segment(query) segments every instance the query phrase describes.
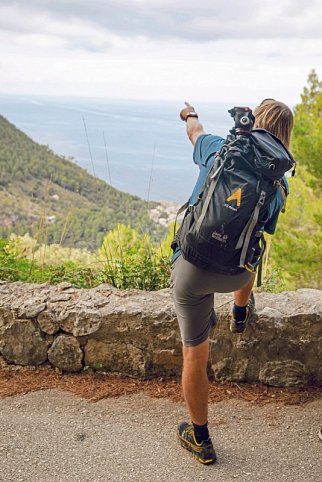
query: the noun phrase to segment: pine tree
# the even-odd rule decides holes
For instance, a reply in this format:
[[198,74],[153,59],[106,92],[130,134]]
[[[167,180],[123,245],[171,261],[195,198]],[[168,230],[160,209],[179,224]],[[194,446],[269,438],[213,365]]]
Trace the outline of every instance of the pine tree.
[[293,135],[292,142],[292,150],[296,159],[303,165],[307,166],[310,173],[317,177],[317,186],[321,185],[322,181],[322,164],[321,160],[322,152],[322,83],[318,78],[316,73],[313,69],[308,76],[307,86],[305,87],[301,96],[302,102],[296,106],[295,110]]

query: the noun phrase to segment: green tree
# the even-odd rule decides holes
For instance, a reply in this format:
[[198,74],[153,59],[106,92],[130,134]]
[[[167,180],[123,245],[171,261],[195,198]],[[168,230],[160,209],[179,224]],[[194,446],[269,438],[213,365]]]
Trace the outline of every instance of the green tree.
[[272,239],[270,258],[271,262],[271,272],[276,273],[277,277],[274,284],[278,284],[278,289],[294,289],[305,287],[322,288],[322,232],[321,228],[322,216],[322,200],[316,194],[312,187],[313,176],[307,172],[306,167],[299,167],[297,176],[290,179],[290,195],[287,201],[286,213],[280,215],[277,230]]
[[290,188],[290,196],[288,197],[286,214],[280,216],[276,233],[273,237],[271,244],[269,278],[271,275],[273,290],[294,289],[305,287],[322,288],[322,253],[321,249],[322,241],[322,200],[320,192],[322,169],[322,85],[313,69],[308,76],[307,85],[304,89],[301,98],[301,102],[295,107],[294,116],[294,126],[292,138],[291,150],[297,162],[297,175],[289,180]]
[[292,150],[296,159],[303,165],[306,165],[310,172],[317,177],[316,183],[321,184],[322,174],[322,164],[321,160],[322,150],[322,83],[318,78],[316,73],[313,69],[308,76],[307,86],[305,87],[301,96],[302,102],[295,107],[294,116],[294,127],[292,141]]

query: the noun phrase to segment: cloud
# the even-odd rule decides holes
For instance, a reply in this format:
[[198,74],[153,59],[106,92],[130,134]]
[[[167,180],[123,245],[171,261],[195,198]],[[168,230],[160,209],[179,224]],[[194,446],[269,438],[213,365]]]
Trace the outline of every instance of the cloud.
[[204,0],[200,2],[188,0],[56,0],[0,0],[0,50],[2,66],[1,83],[3,92],[30,92],[46,94],[133,98],[196,99],[218,101],[244,98],[245,101],[272,96],[292,103],[298,98],[310,69],[322,65],[322,49],[320,21],[322,17],[322,2],[311,1],[304,8],[301,0],[281,0],[272,6],[271,0],[241,2],[237,0]]
[[[304,5],[302,0],[281,0],[273,5],[271,0],[249,0],[245,3],[238,0],[204,0],[198,3],[194,0],[128,0],[29,0],[27,4],[24,0],[2,0],[1,7],[16,13],[6,24],[3,19],[1,23],[3,28],[25,31],[31,31],[34,23],[28,21],[28,17],[58,19],[67,23],[76,21],[91,24],[108,33],[129,37],[145,36],[152,39],[167,38],[188,40],[192,42],[205,42],[220,39],[237,39],[308,38],[322,38],[321,20],[322,16],[322,2],[312,0]],[[18,12],[29,12],[26,17]],[[1,14],[2,19],[7,18]]]
[[113,32],[99,26],[85,18],[72,17],[68,18],[61,16],[53,16],[46,10],[34,12],[31,8],[22,7],[17,10],[17,4],[9,7],[0,5],[0,35],[2,40],[17,46],[30,47],[34,46],[41,50],[51,47],[58,49],[61,48],[73,50],[77,49],[92,52],[98,52],[105,51],[114,46],[123,46],[124,44],[122,37]]

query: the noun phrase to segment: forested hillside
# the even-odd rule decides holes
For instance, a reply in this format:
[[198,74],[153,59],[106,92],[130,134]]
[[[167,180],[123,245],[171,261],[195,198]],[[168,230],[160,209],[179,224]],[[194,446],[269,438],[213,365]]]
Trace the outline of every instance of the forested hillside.
[[159,238],[165,230],[151,220],[149,212],[157,203],[148,203],[137,197],[118,191],[103,181],[93,176],[72,162],[56,155],[46,146],[39,145],[9,122],[4,117],[0,117],[0,237],[7,238],[13,231],[17,234],[29,233],[43,242],[55,243],[63,241],[63,245],[93,249],[101,246],[105,233],[119,223],[128,224],[140,232],[144,229],[155,238]]

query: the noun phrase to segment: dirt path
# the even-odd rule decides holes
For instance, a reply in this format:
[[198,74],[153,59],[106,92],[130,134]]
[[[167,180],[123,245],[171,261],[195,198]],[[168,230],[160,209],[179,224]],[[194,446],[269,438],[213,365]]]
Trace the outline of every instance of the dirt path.
[[[62,377],[51,372],[44,375],[7,371],[0,374],[0,415],[0,482],[44,482],[157,481],[184,482],[205,481],[228,482],[234,481],[279,482],[322,482],[322,443],[317,433],[322,423],[322,402],[321,391],[267,390],[262,387],[236,386],[227,384],[212,388],[214,400],[216,392],[218,401],[210,403],[210,427],[214,443],[218,453],[218,464],[206,468],[193,459],[191,455],[178,445],[175,434],[176,424],[186,418],[185,408],[180,401],[180,388],[175,382],[153,382],[140,385],[145,382],[108,380],[101,376],[97,379],[91,375],[70,377]],[[51,376],[65,384],[64,390],[69,389],[82,395],[97,402],[90,401],[58,388],[26,392],[37,389],[35,379],[45,388],[52,383]],[[109,386],[112,395],[122,388],[124,395],[106,398]],[[292,401],[300,404],[285,405]],[[162,398],[152,398],[152,393]],[[309,398],[310,402],[300,403]]]

